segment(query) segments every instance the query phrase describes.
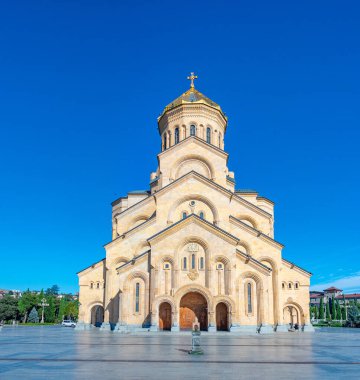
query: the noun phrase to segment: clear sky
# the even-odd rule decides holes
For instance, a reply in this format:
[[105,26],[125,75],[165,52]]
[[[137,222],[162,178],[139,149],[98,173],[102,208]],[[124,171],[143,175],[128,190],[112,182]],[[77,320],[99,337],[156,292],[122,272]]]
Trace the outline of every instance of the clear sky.
[[150,172],[156,170],[160,143],[155,120],[164,107],[189,87],[186,77],[191,70],[198,74],[197,88],[222,106],[230,119],[225,141],[225,149],[230,154],[229,169],[235,171],[237,188],[252,188],[275,202],[275,238],[285,245],[283,256],[313,273],[312,288],[321,289],[328,285],[336,285],[348,291],[360,291],[359,193],[360,177],[360,69],[360,6],[358,1],[221,1],[160,2],[156,1],[13,1],[2,2],[0,18],[0,288],[37,289],[58,284],[62,291],[77,291],[77,271],[105,257],[103,245],[111,239],[111,202],[131,190],[148,189]]

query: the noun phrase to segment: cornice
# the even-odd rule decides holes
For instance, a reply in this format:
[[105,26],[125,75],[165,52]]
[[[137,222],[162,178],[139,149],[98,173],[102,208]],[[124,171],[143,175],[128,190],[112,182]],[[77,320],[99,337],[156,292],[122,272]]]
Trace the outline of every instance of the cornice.
[[272,271],[272,269],[268,267],[252,257],[252,256],[247,254],[243,252],[238,249],[236,249],[236,253],[244,260],[245,264],[246,264],[250,265],[256,269],[261,271],[263,274],[270,275],[270,274]]
[[126,266],[128,266],[130,264],[134,265],[136,261],[137,261],[141,258],[143,258],[143,257],[151,252],[149,249],[141,254],[135,257],[128,261],[129,262],[124,263],[115,269],[118,271]]
[[104,263],[106,262],[106,258],[104,258],[102,259],[97,262],[96,262],[85,268],[76,273],[78,276],[81,273],[86,272],[91,270],[89,269],[94,269],[99,266],[100,263]]
[[266,235],[260,231],[250,226],[238,219],[231,215],[229,217],[229,221],[234,224],[251,234],[272,245],[276,247],[281,249],[284,248],[284,245],[278,242]]
[[222,229],[197,216],[196,214],[191,214],[183,219],[169,226],[152,236],[147,239],[148,242],[155,242],[162,239],[164,235],[168,236],[182,229],[186,226],[194,223],[204,228],[209,231],[215,232],[217,236],[221,237],[224,240],[234,245],[238,244],[240,240],[234,236]]
[[312,275],[312,273],[302,268],[287,260],[283,258],[282,257],[282,261],[288,268],[293,269],[294,269],[299,272],[306,275],[307,277],[311,277]]
[[223,123],[224,129],[226,130],[227,123],[227,119],[225,115],[219,110],[205,103],[192,103],[194,104],[188,103],[190,104],[180,104],[170,110],[167,111],[158,118],[158,129],[160,134],[160,124],[166,123],[165,120],[173,119],[174,115],[179,114],[182,112],[188,112],[187,109],[192,111],[201,110],[205,113],[208,113],[208,116],[216,115],[218,120],[214,120],[215,122],[219,121]]
[[129,230],[125,232],[119,236],[115,239],[107,243],[103,246],[105,248],[111,245],[114,243],[124,239],[130,235],[130,236],[137,232],[145,227],[147,227],[155,223],[156,221],[156,214],[154,213],[150,218]]
[[227,161],[228,159],[229,154],[228,153],[212,144],[207,143],[206,140],[199,138],[201,137],[195,136],[189,136],[184,139],[173,145],[165,150],[164,150],[157,155],[158,159],[162,156],[171,151],[175,151],[179,147],[183,147],[191,143],[196,142],[194,143],[199,143],[205,148],[210,148],[213,152],[222,157],[225,157]]
[[143,199],[131,206],[121,212],[116,215],[116,218],[120,217],[118,216],[123,216],[125,214],[130,210],[136,210],[136,207],[145,205],[145,204],[151,200],[154,200],[154,195],[149,195],[148,197]]

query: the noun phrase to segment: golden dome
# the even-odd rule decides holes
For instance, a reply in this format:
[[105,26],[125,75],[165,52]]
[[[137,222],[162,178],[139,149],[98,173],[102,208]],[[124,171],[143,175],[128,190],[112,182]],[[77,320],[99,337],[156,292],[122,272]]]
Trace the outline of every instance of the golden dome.
[[179,97],[165,107],[162,113],[158,119],[159,119],[168,111],[177,107],[184,104],[204,104],[213,108],[217,109],[222,115],[226,119],[227,119],[226,115],[222,111],[220,106],[216,103],[197,90],[193,87],[192,87],[184,93]]

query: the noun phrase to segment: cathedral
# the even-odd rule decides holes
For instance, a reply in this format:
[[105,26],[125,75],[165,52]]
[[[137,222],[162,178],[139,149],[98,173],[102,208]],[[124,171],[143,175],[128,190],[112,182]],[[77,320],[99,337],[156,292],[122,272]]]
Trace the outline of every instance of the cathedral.
[[220,106],[197,90],[194,85],[195,75],[191,72],[189,89],[165,107],[158,119],[158,130],[161,140],[161,150],[157,156],[158,168],[150,176],[149,189],[144,191],[133,191],[112,202],[112,240],[105,245],[106,257],[79,272],[79,295],[80,307],[77,329],[88,329],[95,326],[105,331],[124,332],[169,330],[173,332],[191,329],[196,317],[202,331],[228,331],[232,333],[265,333],[291,330],[295,327],[302,331],[313,331],[309,317],[309,289],[311,273],[282,257],[283,245],[274,238],[274,203],[253,190],[235,188],[235,174],[228,169],[228,155],[223,147],[227,128],[227,118]]

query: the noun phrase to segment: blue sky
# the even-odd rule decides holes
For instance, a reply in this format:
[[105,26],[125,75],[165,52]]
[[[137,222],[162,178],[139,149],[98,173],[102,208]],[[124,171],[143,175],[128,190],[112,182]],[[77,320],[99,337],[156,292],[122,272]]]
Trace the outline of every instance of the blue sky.
[[164,107],[188,88],[186,77],[191,70],[198,74],[197,88],[222,106],[230,119],[224,146],[230,155],[229,169],[235,171],[237,188],[252,188],[275,202],[275,234],[277,240],[285,244],[284,257],[313,272],[312,285],[319,290],[331,283],[349,291],[360,291],[359,193],[360,48],[359,3],[330,1],[187,2],[83,1],[15,1],[3,2],[0,14],[0,263],[0,288],[37,289],[58,284],[63,291],[77,291],[77,271],[104,257],[103,245],[111,239],[111,201],[135,189],[148,189],[150,171],[156,170],[160,141],[155,120]]

